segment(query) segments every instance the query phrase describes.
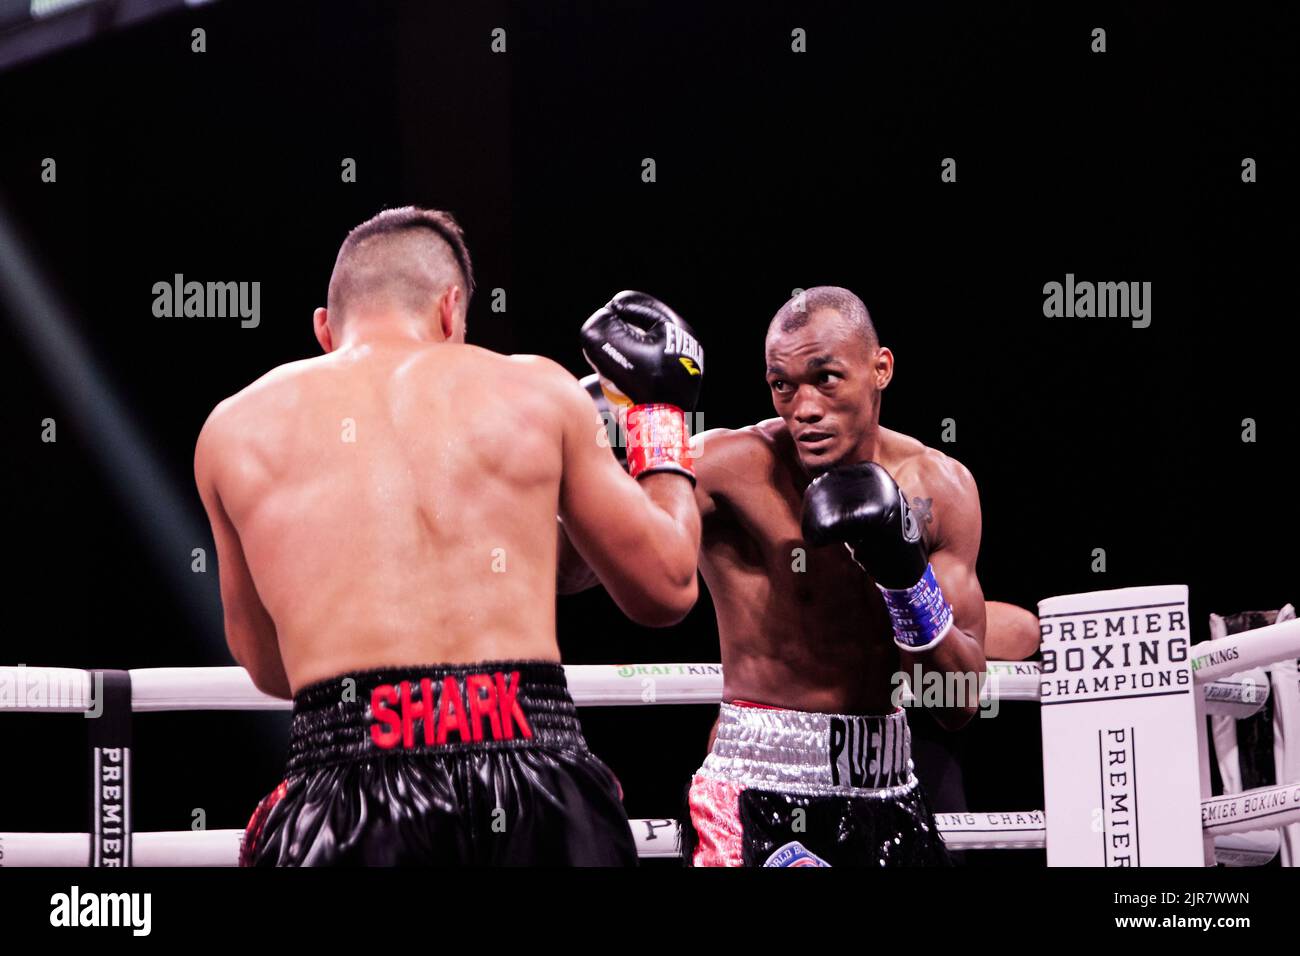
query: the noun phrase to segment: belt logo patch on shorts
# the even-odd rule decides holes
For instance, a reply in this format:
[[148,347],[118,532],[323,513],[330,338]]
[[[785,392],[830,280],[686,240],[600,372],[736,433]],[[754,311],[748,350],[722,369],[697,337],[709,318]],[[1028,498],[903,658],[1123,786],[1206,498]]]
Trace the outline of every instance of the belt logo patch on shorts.
[[832,784],[836,786],[877,787],[896,772],[895,760],[898,734],[892,724],[885,722],[883,734],[871,724],[861,721],[848,721],[834,716],[830,721],[829,744],[829,761],[832,774]]
[[[422,722],[422,746],[439,746],[457,742],[448,738],[454,733],[461,743],[479,742],[485,739],[484,720],[492,741],[515,740],[516,735],[531,740],[533,732],[518,701],[520,673],[513,670],[508,676],[501,672],[464,675],[463,682],[452,674],[437,680],[431,678],[377,686],[371,693],[371,713],[375,720],[370,728],[372,741],[381,749],[416,747],[415,721]],[[412,692],[418,689],[418,699]]]
[[792,841],[777,849],[764,863],[763,867],[830,867],[830,864],[810,851],[797,841]]

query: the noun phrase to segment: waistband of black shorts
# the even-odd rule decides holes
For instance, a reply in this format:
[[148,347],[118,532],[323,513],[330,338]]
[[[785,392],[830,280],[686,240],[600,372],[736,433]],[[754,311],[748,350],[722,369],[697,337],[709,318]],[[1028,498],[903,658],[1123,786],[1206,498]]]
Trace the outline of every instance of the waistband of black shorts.
[[487,661],[469,664],[392,667],[346,674],[302,688],[295,696],[289,750],[288,774],[292,775],[325,766],[400,753],[541,748],[585,751],[587,747],[561,664],[542,661]]

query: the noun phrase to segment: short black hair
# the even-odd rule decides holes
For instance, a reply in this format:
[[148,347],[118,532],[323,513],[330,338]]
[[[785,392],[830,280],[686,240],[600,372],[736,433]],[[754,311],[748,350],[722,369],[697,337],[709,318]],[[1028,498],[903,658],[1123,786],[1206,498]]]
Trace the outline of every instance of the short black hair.
[[825,309],[834,309],[861,333],[870,348],[877,348],[879,341],[874,323],[863,301],[846,287],[821,286],[809,289],[793,297],[780,308],[769,324],[769,335],[774,327],[779,327],[781,332],[793,332],[804,327],[814,312]]
[[452,214],[445,211],[407,206],[384,210],[352,229],[341,245],[330,280],[327,305],[328,311],[342,318],[350,308],[362,302],[383,299],[408,308],[422,308],[450,282],[459,281],[464,289],[466,307],[474,291],[474,278],[471,258],[460,226]]

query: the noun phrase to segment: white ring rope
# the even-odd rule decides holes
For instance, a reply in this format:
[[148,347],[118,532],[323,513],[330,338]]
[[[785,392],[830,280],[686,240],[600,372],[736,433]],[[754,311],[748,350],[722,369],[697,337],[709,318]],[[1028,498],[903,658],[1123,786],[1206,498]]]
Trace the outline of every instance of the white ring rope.
[[[1300,653],[1300,618],[1193,645],[1192,665],[1196,682],[1203,687],[1207,711],[1242,716],[1263,707],[1267,686],[1242,672]],[[575,704],[586,706],[619,706],[649,704],[717,703],[722,695],[722,672],[720,664],[645,664],[641,665],[565,665],[566,675]],[[197,710],[289,710],[293,702],[261,694],[241,667],[131,669],[133,712]],[[18,665],[0,667],[0,711],[96,714],[103,688],[92,686],[92,670]],[[1201,802],[1203,832],[1224,844],[1225,851],[1249,859],[1253,850],[1226,843],[1249,831],[1274,830],[1300,821],[1300,782],[1210,798]],[[945,842],[954,849],[1040,848],[1046,846],[1046,820],[1043,811],[982,812],[935,815]],[[132,860],[135,866],[231,866],[237,863],[243,830],[141,832],[132,835]],[[0,866],[86,866],[91,836],[85,833],[0,833]],[[980,700],[1038,700],[1042,668],[1036,663],[991,661]],[[640,858],[677,857],[680,849],[680,822],[666,819],[631,820]],[[1266,853],[1253,854],[1262,863]]]
[[[237,829],[220,830],[139,832],[132,834],[132,865],[136,867],[235,867],[238,863],[244,831]],[[90,842],[89,833],[0,833],[0,867],[87,867]],[[680,823],[672,819],[640,819],[630,820],[639,858],[680,858]]]
[[[1247,832],[1276,829],[1300,821],[1300,783],[1262,788],[1201,801],[1202,825],[1205,834],[1217,839]],[[996,849],[1043,849],[1046,845],[1047,826],[1044,811],[935,813],[937,824],[946,845],[953,850]],[[205,866],[228,867],[237,865],[243,830],[139,832],[133,834],[133,865],[139,867],[170,866]],[[53,866],[86,867],[89,847],[89,833],[0,833],[0,866]],[[670,819],[636,819],[630,821],[640,859],[680,857],[681,823]]]
[[[722,665],[674,663],[626,665],[565,665],[566,676],[574,702],[583,706],[618,706],[652,704],[716,704],[722,699]],[[134,713],[201,710],[292,710],[292,701],[267,695],[256,689],[245,669],[237,666],[217,667],[146,668],[129,670]],[[76,713],[90,711],[101,694],[91,686],[92,672],[75,669],[18,665],[0,667],[0,711]]]
[[[669,663],[625,665],[564,665],[572,698],[578,706],[618,706],[719,703],[722,693],[722,669],[720,664]],[[243,667],[149,668],[130,670],[133,710],[137,713],[204,710],[291,710],[292,701],[266,695],[256,689]],[[18,665],[0,667],[0,711],[76,713],[91,711],[102,693],[92,686],[92,672],[75,669]],[[1231,670],[1209,662],[1196,672],[1197,682],[1202,684],[1208,712],[1242,717],[1263,707],[1268,695],[1268,684],[1232,676],[1254,665],[1235,662]],[[980,701],[1038,701],[1042,667],[1036,662],[989,662]],[[1198,660],[1217,660],[1223,653],[1243,653],[1235,635],[1195,645]],[[1294,643],[1278,651],[1279,657],[1300,653],[1300,623],[1299,619],[1245,633],[1254,635],[1283,626]],[[916,700],[910,688],[904,688],[901,701],[909,706]],[[1282,640],[1274,636],[1269,646]]]
[[1280,660],[1300,655],[1300,617],[1259,628],[1244,631],[1192,645],[1190,649],[1195,680],[1199,683],[1206,683]]

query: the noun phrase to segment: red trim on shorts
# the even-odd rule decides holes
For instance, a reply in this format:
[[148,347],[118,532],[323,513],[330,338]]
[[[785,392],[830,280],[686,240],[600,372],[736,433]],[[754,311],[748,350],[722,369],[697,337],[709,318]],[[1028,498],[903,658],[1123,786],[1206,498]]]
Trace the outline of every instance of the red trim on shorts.
[[287,792],[287,781],[283,781],[260,802],[254,811],[245,830],[244,838],[241,843],[239,867],[249,867],[253,865],[253,858],[263,829],[271,811]]
[[743,789],[737,782],[717,780],[697,773],[693,778],[688,797],[690,824],[695,830],[696,844],[691,863],[697,867],[742,866],[744,841],[738,803]]
[[[793,708],[785,708],[774,705],[768,705],[739,699],[725,702],[734,706],[747,708],[764,709],[780,710],[795,709]],[[897,714],[904,709],[900,706],[891,711],[891,714]],[[876,716],[874,715],[862,715],[865,716]]]

